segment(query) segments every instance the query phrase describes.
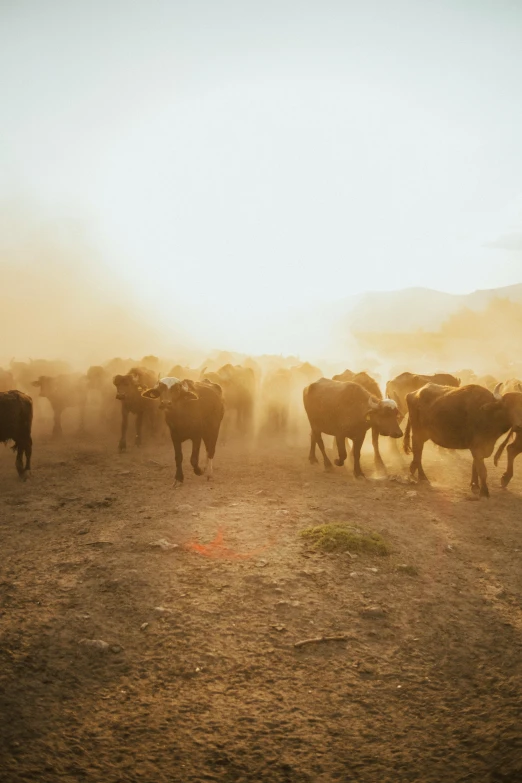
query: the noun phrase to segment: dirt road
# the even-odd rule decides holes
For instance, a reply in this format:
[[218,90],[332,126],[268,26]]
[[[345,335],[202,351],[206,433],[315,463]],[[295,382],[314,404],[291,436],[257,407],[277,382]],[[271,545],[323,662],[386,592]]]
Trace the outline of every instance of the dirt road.
[[[428,448],[426,470],[434,482],[430,488],[373,476],[371,454],[363,455],[368,479],[357,481],[343,468],[329,474],[307,463],[307,448],[263,444],[249,450],[234,443],[218,449],[213,484],[186,471],[185,486],[173,490],[173,449],[167,444],[117,455],[114,440],[78,441],[71,437],[57,445],[41,437],[35,443],[33,476],[24,484],[17,480],[10,451],[0,453],[1,565],[0,588],[0,776],[3,783],[74,781],[100,783],[203,781],[313,783],[333,781],[518,783],[522,776],[522,481],[516,476],[507,492],[499,488],[500,472],[490,464],[491,500],[470,500],[468,455],[446,456]],[[307,526],[344,521],[381,534],[391,549],[390,556],[310,553],[299,533]],[[293,647],[296,641],[324,635],[344,635],[348,639]],[[108,649],[93,648],[81,640],[104,640]],[[180,546],[167,549],[149,545],[162,539]],[[406,477],[406,464],[390,470]]]

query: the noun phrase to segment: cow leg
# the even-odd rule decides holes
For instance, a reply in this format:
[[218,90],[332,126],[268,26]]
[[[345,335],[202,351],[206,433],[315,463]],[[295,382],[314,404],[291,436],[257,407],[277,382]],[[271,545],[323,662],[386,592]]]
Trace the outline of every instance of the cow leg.
[[484,462],[484,458],[481,454],[477,454],[472,451],[473,461],[473,470],[475,470],[478,475],[480,486],[480,491],[479,493],[481,497],[489,497],[489,490],[487,484],[487,470]]
[[120,453],[126,450],[126,437],[128,424],[129,412],[123,405],[122,407],[122,411],[121,434],[118,449]]
[[174,446],[176,469],[175,480],[180,483],[184,481],[184,476],[182,466],[183,461],[182,444],[179,438],[175,437],[174,433],[171,430],[171,438]]
[[425,440],[413,431],[412,442],[412,448],[413,458],[410,467],[410,472],[413,476],[417,470],[419,481],[429,481],[422,467],[422,456]]
[[354,474],[356,478],[365,478],[361,468],[360,463],[360,456],[362,447],[364,440],[364,435],[360,437],[353,438],[352,452],[354,463]]
[[192,440],[192,451],[190,461],[193,468],[195,474],[199,476],[203,474],[203,472],[199,466],[199,455],[201,443],[201,437],[197,437]]
[[136,415],[136,426],[135,445],[139,447],[142,445],[142,438],[143,416],[143,411],[139,411]]
[[346,440],[344,436],[339,435],[335,437],[335,441],[337,446],[338,454],[338,459],[335,459],[334,462],[336,466],[343,466],[345,461],[347,457],[346,444]]
[[321,432],[315,432],[314,435],[315,441],[319,447],[322,454],[325,469],[332,469],[332,464],[326,453],[324,444]]
[[211,480],[213,476],[213,460],[215,453],[216,445],[219,433],[219,428],[215,433],[211,433],[210,436],[203,437],[203,441],[206,449],[207,456],[207,460],[205,468],[205,471],[207,475],[207,480]]
[[317,464],[318,460],[316,456],[316,452],[315,448],[316,444],[316,438],[314,433],[312,429],[311,434],[311,443],[309,455],[309,462],[312,464]]
[[506,489],[513,475],[513,469],[514,461],[517,455],[522,452],[522,433],[518,432],[514,441],[506,448],[507,456],[507,465],[505,473],[501,476],[501,486]]
[[54,411],[54,420],[53,431],[52,433],[53,437],[58,437],[58,438],[62,436],[62,431],[61,420],[62,410],[58,409]]
[[385,471],[385,466],[379,451],[379,431],[377,427],[372,427],[372,443],[374,451],[374,455],[375,465],[378,470]]
[[473,461],[472,466],[471,485],[471,489],[473,493],[478,494],[480,490],[479,480],[477,468],[476,463],[474,458]]
[[23,450],[25,453],[25,471],[29,471],[31,468],[32,446],[32,439],[30,435],[25,439],[25,444]]
[[23,478],[24,471],[23,460],[23,456],[24,448],[22,442],[16,442],[16,459],[15,463],[16,469],[20,478]]

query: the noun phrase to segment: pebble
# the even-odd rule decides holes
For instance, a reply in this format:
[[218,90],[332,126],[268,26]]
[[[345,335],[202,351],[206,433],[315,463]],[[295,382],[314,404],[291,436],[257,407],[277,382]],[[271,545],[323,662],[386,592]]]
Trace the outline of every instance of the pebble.
[[166,538],[162,538],[155,541],[149,543],[149,546],[162,549],[164,551],[170,550],[174,549],[179,548],[179,545],[174,543],[169,542]]
[[154,612],[159,615],[165,615],[172,614],[172,610],[169,609],[161,606],[159,606],[154,608]]
[[98,650],[101,652],[107,652],[111,646],[108,643],[100,639],[89,639],[83,638],[85,639],[80,640],[79,644],[85,647]]

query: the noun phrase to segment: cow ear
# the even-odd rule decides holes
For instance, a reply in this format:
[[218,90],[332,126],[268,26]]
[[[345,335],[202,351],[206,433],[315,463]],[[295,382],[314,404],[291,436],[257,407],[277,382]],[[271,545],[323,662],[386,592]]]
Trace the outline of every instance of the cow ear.
[[155,399],[159,398],[160,394],[160,393],[159,389],[151,388],[150,389],[144,390],[141,395],[143,398],[150,399]]

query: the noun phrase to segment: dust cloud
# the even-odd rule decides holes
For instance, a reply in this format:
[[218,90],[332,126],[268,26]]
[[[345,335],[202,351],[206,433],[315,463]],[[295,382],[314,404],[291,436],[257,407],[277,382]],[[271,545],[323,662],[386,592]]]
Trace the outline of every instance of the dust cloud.
[[190,341],[178,330],[166,330],[129,289],[124,278],[118,278],[102,261],[81,224],[48,221],[34,216],[29,209],[10,206],[3,209],[0,221],[0,272],[3,290],[3,299],[0,311],[0,329],[4,338],[0,354],[0,364],[7,364],[13,359],[64,359],[77,370],[116,356],[132,356],[149,354],[153,350],[171,350],[182,341],[186,346]]

